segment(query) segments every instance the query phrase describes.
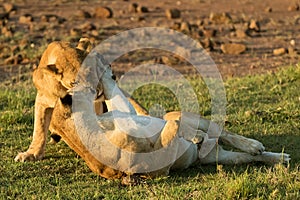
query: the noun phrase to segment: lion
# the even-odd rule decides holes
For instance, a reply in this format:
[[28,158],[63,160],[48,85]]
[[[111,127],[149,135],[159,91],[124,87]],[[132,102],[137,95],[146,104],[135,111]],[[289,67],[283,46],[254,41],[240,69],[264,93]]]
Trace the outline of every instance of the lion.
[[[282,162],[287,163],[290,159],[289,154],[281,153],[266,152],[262,142],[223,130],[217,124],[194,113],[176,111],[168,113],[162,119],[150,116],[134,99],[128,97],[118,86],[109,65],[99,53],[91,51],[91,45],[88,39],[81,39],[76,48],[65,42],[52,42],[45,51],[37,68],[33,73],[33,81],[37,90],[35,105],[35,115],[33,139],[27,151],[17,154],[15,161],[34,161],[42,159],[45,153],[46,140],[48,130],[62,138],[87,164],[92,171],[107,179],[124,178],[134,175],[145,177],[154,177],[169,174],[170,170],[185,169],[196,163],[205,164],[238,164],[258,161],[273,164]],[[219,145],[219,141],[238,148],[241,152],[226,151]],[[145,158],[138,155],[145,153],[161,151],[160,157]],[[170,158],[167,164],[162,166],[156,161]],[[151,122],[151,126],[144,126],[144,122]],[[107,110],[103,109],[102,102],[106,105]]]

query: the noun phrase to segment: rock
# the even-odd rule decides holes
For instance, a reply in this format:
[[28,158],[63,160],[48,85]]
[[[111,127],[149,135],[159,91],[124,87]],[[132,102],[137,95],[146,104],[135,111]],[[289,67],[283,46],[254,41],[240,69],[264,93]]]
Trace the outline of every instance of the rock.
[[9,17],[9,13],[3,12],[5,13],[0,13],[0,19],[2,20],[10,18]]
[[257,32],[261,31],[260,30],[260,26],[259,22],[253,19],[250,20],[252,21],[250,21],[248,26],[249,30],[253,30]]
[[3,28],[2,26],[1,33],[1,34],[5,36],[6,37],[12,37],[13,33],[12,29],[10,27],[4,26]]
[[92,30],[96,30],[96,26],[94,24],[87,22],[86,23],[81,25],[80,28],[83,32],[91,31]]
[[296,4],[291,5],[288,7],[288,11],[299,11],[299,4],[295,3]]
[[16,10],[16,6],[14,4],[10,3],[3,3],[3,7],[7,13],[9,13]]
[[205,39],[200,41],[200,43],[204,49],[211,51],[214,49],[213,44],[210,38],[205,38]]
[[128,11],[132,13],[136,13],[137,11],[138,4],[137,3],[133,3],[129,5],[128,10]]
[[19,23],[28,24],[29,24],[35,20],[33,19],[32,15],[28,14],[26,14],[19,17]]
[[231,54],[235,55],[240,54],[246,51],[246,46],[242,44],[234,43],[226,43],[221,45],[221,49],[224,54]]
[[273,11],[272,8],[273,7],[266,7],[265,10],[265,12],[271,13]]
[[204,36],[208,38],[211,38],[216,36],[216,32],[218,32],[214,29],[205,29],[202,31]]
[[81,29],[73,28],[70,30],[70,35],[73,37],[77,37],[82,35],[82,33]]
[[144,6],[138,6],[136,9],[138,13],[145,13],[149,12],[148,8]]
[[112,18],[113,16],[113,12],[111,8],[107,7],[97,7],[95,8],[94,17],[97,18]]
[[190,28],[191,28],[189,23],[184,21],[185,22],[181,22],[180,25],[180,31],[188,33],[189,31],[190,33]]
[[75,15],[75,17],[82,19],[84,19],[91,18],[92,17],[90,13],[86,11],[82,10],[78,10]]
[[64,18],[60,18],[59,16],[51,14],[47,14],[49,15],[43,15],[40,17],[40,21],[43,22],[53,22],[51,23],[56,22],[61,23],[65,21]]
[[287,51],[285,48],[278,48],[273,50],[273,54],[276,56],[284,55]]
[[167,18],[170,19],[175,19],[180,18],[181,14],[181,11],[177,9],[167,9],[165,12]]
[[217,24],[227,24],[231,22],[232,20],[231,16],[227,13],[225,12],[223,13],[211,13],[209,17],[209,19],[212,23]]
[[248,36],[248,35],[246,30],[238,29],[235,31],[235,36],[238,38],[247,38]]

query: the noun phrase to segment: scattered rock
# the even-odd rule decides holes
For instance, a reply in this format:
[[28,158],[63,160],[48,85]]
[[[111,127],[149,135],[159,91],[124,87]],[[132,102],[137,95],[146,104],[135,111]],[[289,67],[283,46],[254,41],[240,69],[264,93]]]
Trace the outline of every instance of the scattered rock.
[[3,7],[7,13],[9,13],[16,10],[17,8],[14,4],[10,3],[3,3]]
[[82,33],[81,29],[73,28],[70,30],[70,35],[73,37],[77,37],[81,35]]
[[212,23],[217,24],[227,24],[231,22],[232,20],[231,16],[227,13],[225,12],[223,13],[211,13],[209,17],[209,19]]
[[165,12],[167,18],[170,19],[175,19],[180,18],[181,14],[181,11],[177,9],[167,9]]
[[180,25],[180,31],[188,33],[188,31],[189,33],[191,28],[189,23],[185,21],[183,22],[181,22]]
[[149,12],[148,8],[144,6],[138,6],[136,9],[138,13],[145,13]]
[[246,46],[242,44],[234,43],[226,43],[221,45],[221,49],[224,54],[231,54],[235,55],[240,54],[246,51]]
[[66,21],[65,19],[56,15],[50,14],[46,14],[48,15],[43,15],[40,17],[40,21],[43,22],[59,23],[60,24]]
[[235,36],[238,38],[247,38],[248,36],[248,35],[246,30],[238,29],[235,31]]
[[295,46],[296,43],[295,40],[291,40],[290,43],[290,45]]
[[299,11],[299,4],[295,3],[296,4],[291,5],[288,7],[288,11]]
[[5,36],[6,37],[12,37],[13,33],[12,29],[10,27],[4,26],[3,28],[2,26],[1,33],[1,34]]
[[137,11],[138,4],[137,3],[133,3],[129,5],[128,10],[128,11],[132,13],[136,13]]
[[202,31],[204,36],[208,38],[211,38],[216,36],[216,32],[218,32],[214,29],[205,29]]
[[278,48],[273,50],[273,54],[276,56],[284,55],[287,51],[285,48]]
[[205,39],[200,41],[200,43],[204,49],[211,51],[214,49],[213,44],[210,38],[205,38]]
[[273,7],[266,7],[265,10],[265,12],[271,13],[273,11],[272,8]]
[[19,17],[19,23],[28,24],[29,24],[35,20],[33,19],[32,15],[28,14],[26,14]]
[[248,26],[249,30],[254,30],[252,31],[260,32],[260,26],[259,22],[253,19],[250,20],[252,21],[250,21]]
[[3,12],[5,13],[0,13],[0,19],[2,20],[10,18],[9,17],[9,13]]
[[82,10],[78,10],[76,14],[75,13],[75,17],[82,19],[92,18],[90,17],[92,17],[90,13],[86,11]]
[[81,25],[80,28],[83,32],[91,31],[92,30],[96,30],[96,26],[94,24],[87,22],[86,23]]
[[113,12],[111,8],[107,7],[97,7],[95,8],[94,17],[97,18],[112,18],[113,16]]

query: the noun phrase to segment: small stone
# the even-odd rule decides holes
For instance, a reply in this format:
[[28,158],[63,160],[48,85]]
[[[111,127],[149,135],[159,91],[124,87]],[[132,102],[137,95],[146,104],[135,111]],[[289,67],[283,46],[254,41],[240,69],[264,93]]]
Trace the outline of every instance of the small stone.
[[86,11],[82,10],[78,10],[75,16],[81,19],[85,19],[90,18],[92,17],[90,13]]
[[292,46],[295,46],[296,43],[295,40],[291,40],[290,43]]
[[70,30],[70,35],[74,37],[77,37],[81,35],[82,33],[83,32],[79,29],[73,28]]
[[83,32],[92,31],[90,30],[95,30],[96,28],[96,26],[92,23],[86,22],[86,23],[81,25],[80,28]]
[[94,17],[97,18],[112,18],[113,16],[113,12],[111,8],[107,7],[96,7],[95,10]]
[[244,38],[248,37],[247,32],[245,30],[237,29],[235,32],[235,36],[238,38]]
[[273,54],[276,56],[284,55],[287,51],[285,48],[278,48],[273,50]]
[[0,19],[2,20],[10,18],[9,17],[9,13],[3,12],[5,13],[0,13]]
[[211,38],[216,36],[216,32],[218,32],[214,29],[204,29],[203,31],[203,35],[208,38]]
[[205,39],[200,41],[200,43],[204,49],[211,51],[214,49],[213,44],[210,38],[205,38]]
[[272,8],[273,7],[266,7],[265,10],[265,12],[270,13],[273,11]]
[[137,3],[133,3],[129,5],[128,10],[128,11],[132,13],[136,13],[137,11],[138,4]]
[[295,3],[296,4],[291,5],[288,7],[288,11],[299,11],[299,4]]
[[227,24],[231,22],[232,20],[231,16],[227,13],[225,12],[223,13],[211,13],[209,17],[209,19],[212,23],[219,24]]
[[167,9],[165,12],[167,18],[170,19],[175,19],[180,18],[181,14],[180,10],[176,9]]
[[32,15],[28,14],[26,14],[19,17],[19,23],[27,24],[31,24],[29,23],[33,22],[34,19],[33,19]]
[[249,24],[248,26],[249,30],[255,30],[253,31],[259,32],[260,30],[260,26],[259,22],[253,19],[252,19]]
[[230,54],[235,55],[240,54],[246,51],[246,46],[242,44],[234,43],[226,43],[221,45],[221,49],[224,54]]
[[4,2],[3,7],[7,13],[9,13],[16,10],[16,6],[14,4],[10,3],[5,3]]
[[1,31],[2,35],[6,36],[7,37],[11,37],[13,34],[13,32],[11,28],[6,26],[4,27],[2,27]]
[[181,22],[180,25],[180,31],[187,32],[187,33],[190,32],[190,24],[187,22]]
[[149,12],[148,8],[144,6],[138,6],[136,9],[138,13],[145,13]]

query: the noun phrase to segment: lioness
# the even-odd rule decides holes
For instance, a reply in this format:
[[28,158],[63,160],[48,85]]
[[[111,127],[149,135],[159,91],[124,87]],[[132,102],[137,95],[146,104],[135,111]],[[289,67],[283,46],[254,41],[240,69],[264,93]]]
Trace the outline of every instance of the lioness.
[[[128,100],[116,84],[109,66],[99,54],[94,52],[89,54],[89,40],[82,40],[79,46],[73,48],[70,44],[63,42],[55,42],[50,44],[42,56],[40,64],[33,74],[33,81],[38,91],[36,97],[34,130],[32,143],[26,152],[20,153],[16,156],[15,161],[32,161],[42,159],[45,151],[47,133],[50,124],[50,130],[58,135],[78,154],[84,159],[92,171],[106,178],[120,178],[137,173],[154,177],[158,175],[167,175],[171,169],[185,169],[197,161],[204,163],[237,164],[258,161],[269,163],[288,162],[290,159],[288,154],[280,153],[265,152],[264,147],[260,142],[235,134],[220,129],[217,124],[202,118],[198,114],[175,112],[167,113],[162,120],[146,115],[144,110],[133,100]],[[151,152],[167,147],[172,143],[176,144],[169,153],[161,153],[162,157],[174,156],[175,160],[166,165],[156,169],[151,168],[151,163],[146,160],[141,160],[132,153],[128,158],[122,149],[128,152],[139,153]],[[109,112],[103,113],[103,109],[94,108],[94,100],[100,97],[105,98]],[[97,155],[89,149],[80,134],[87,135],[95,141]],[[217,144],[217,140],[221,141],[243,151],[239,152],[226,151]],[[146,121],[151,121],[159,135],[153,135],[154,130],[141,126]],[[221,132],[220,137],[215,138],[207,133],[210,125],[215,132]],[[113,145],[119,147],[112,152],[109,151]],[[78,72],[83,69],[83,75],[78,78]],[[85,57],[87,62],[79,69]],[[91,79],[99,80],[96,85]],[[131,123],[119,124],[117,124],[124,121]],[[71,107],[75,102],[78,107]],[[89,134],[96,130],[96,135]],[[153,170],[141,172],[149,168]],[[96,125],[92,119],[97,119]],[[104,137],[108,141],[103,143]],[[184,149],[180,155],[177,153]],[[186,118],[183,122],[179,119]],[[120,105],[115,107],[114,103]],[[98,115],[94,114],[96,109]],[[73,94],[76,98],[74,102]]]

